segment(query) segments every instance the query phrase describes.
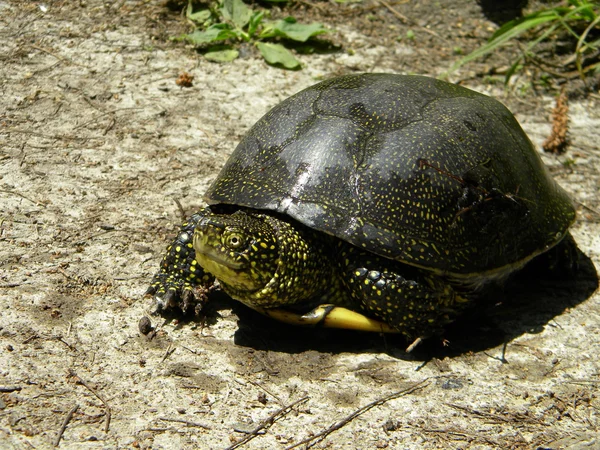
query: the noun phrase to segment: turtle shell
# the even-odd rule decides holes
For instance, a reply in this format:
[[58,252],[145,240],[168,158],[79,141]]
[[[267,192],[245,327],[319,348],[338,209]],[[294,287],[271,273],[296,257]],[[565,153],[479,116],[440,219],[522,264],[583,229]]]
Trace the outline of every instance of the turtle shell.
[[363,74],[334,78],[305,89],[274,107],[249,130],[207,192],[206,199],[209,204],[227,204],[272,211],[287,215],[311,228],[340,238],[358,247],[385,257],[440,273],[467,276],[517,266],[558,243],[574,220],[575,211],[567,195],[552,179],[527,136],[509,110],[496,100],[468,89],[428,77],[385,74]]

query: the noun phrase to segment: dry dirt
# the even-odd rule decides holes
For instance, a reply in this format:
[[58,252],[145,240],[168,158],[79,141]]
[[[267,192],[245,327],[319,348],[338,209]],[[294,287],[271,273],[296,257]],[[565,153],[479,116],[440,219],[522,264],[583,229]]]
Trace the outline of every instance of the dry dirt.
[[[571,100],[569,117],[571,145],[564,156],[543,156],[556,177],[578,203],[579,220],[572,230],[581,250],[580,270],[569,280],[539,279],[526,272],[448,330],[446,348],[436,339],[405,355],[401,338],[291,328],[274,323],[223,297],[213,301],[205,324],[151,317],[156,333],[152,339],[138,332],[138,322],[151,304],[142,296],[166,246],[181,221],[177,200],[188,213],[201,206],[200,197],[244,132],[266,111],[282,99],[326,76],[359,71],[393,71],[440,75],[452,62],[456,45],[471,49],[495,28],[472,1],[407,2],[397,5],[404,14],[420,18],[412,24],[417,39],[394,39],[410,28],[379,3],[366,1],[360,14],[352,16],[351,4],[336,17],[334,3],[299,2],[298,14],[336,18],[333,41],[344,45],[342,51],[302,57],[306,69],[291,73],[267,66],[251,51],[230,65],[210,64],[190,48],[167,41],[186,26],[158,1],[0,1],[0,449],[51,448],[65,422],[60,448],[226,448],[265,425],[244,448],[287,448],[340,422],[343,426],[311,442],[317,448],[471,448],[600,448],[600,305],[595,267],[600,267],[600,99],[594,93]],[[505,90],[471,66],[452,76],[454,81],[469,79],[468,86],[500,97],[514,112],[538,147],[549,132],[553,97],[529,89],[526,76]],[[194,87],[182,89],[174,81],[184,71],[194,76]],[[377,400],[382,401],[345,422],[349,415]],[[397,398],[382,400],[421,383]]]

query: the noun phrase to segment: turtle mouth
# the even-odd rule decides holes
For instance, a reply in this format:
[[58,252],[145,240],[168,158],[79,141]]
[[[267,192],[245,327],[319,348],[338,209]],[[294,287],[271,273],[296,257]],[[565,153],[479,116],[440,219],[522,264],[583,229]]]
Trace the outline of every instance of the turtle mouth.
[[240,270],[244,268],[244,262],[235,261],[229,258],[224,257],[209,247],[204,246],[201,244],[196,244],[194,245],[196,252],[196,260],[204,260],[208,259],[217,264],[235,270]]
[[265,223],[263,217],[255,217],[244,212],[238,211],[232,214],[220,214],[212,213],[208,214],[197,223],[194,231],[193,244],[197,263],[201,266],[204,271],[213,275],[233,298],[244,298],[248,292],[253,292],[264,287],[271,279],[276,268],[277,251],[277,244],[272,235],[272,227]]
[[239,290],[245,291],[257,289],[256,281],[252,279],[251,275],[248,271],[248,266],[243,259],[237,259],[221,244],[221,237],[224,227],[216,226],[209,222],[205,223],[201,222],[196,228],[194,234],[193,243],[196,259],[198,263],[205,271],[210,273],[216,277],[220,282]]

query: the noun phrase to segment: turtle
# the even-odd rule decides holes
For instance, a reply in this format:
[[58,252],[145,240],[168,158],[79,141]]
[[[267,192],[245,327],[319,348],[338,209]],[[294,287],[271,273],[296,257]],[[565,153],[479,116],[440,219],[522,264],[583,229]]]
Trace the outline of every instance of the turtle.
[[183,309],[204,304],[200,300],[215,281],[227,295],[266,315],[286,323],[396,333],[416,341],[439,334],[471,304],[485,286],[503,280],[541,254],[552,255],[552,261],[573,254],[574,242],[568,230],[575,220],[575,207],[566,192],[555,182],[513,114],[498,100],[458,85],[425,76],[375,73],[342,76],[325,80],[295,94],[271,109],[247,132],[205,194],[206,207],[187,219],[167,251],[146,293],[153,296],[157,310]]

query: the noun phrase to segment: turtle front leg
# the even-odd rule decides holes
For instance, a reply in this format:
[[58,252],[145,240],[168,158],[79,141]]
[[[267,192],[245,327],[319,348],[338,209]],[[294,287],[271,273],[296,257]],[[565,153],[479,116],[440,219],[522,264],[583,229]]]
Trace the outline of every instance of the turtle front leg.
[[410,339],[420,339],[441,333],[445,325],[452,321],[467,304],[468,300],[460,295],[442,278],[418,269],[369,254],[353,248],[344,253],[344,280],[348,290],[355,301],[360,304],[365,315],[381,320],[399,331]]
[[159,271],[155,274],[145,294],[154,296],[156,313],[170,309],[180,309],[184,314],[191,308],[197,309],[203,298],[203,293],[211,288],[215,281],[214,276],[207,272],[197,263],[193,246],[194,229],[203,216],[202,214],[194,214],[182,225],[176,238],[168,247],[160,265]]

